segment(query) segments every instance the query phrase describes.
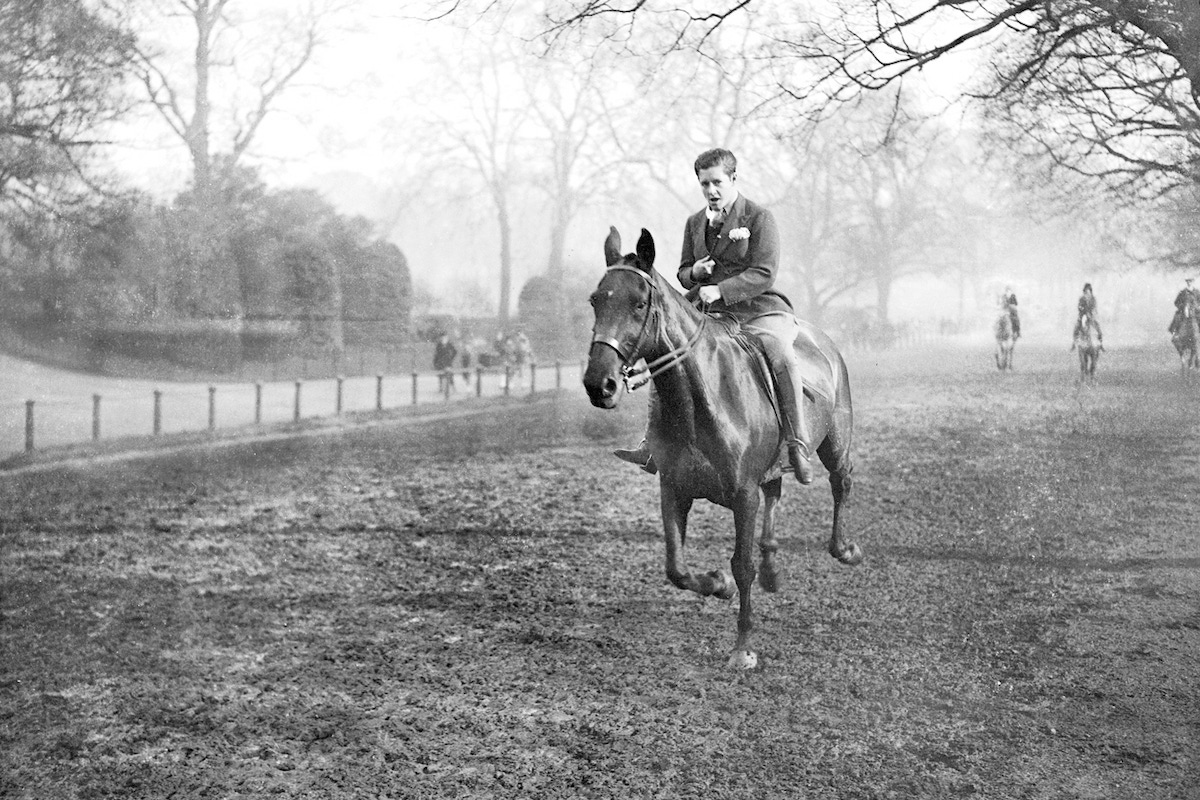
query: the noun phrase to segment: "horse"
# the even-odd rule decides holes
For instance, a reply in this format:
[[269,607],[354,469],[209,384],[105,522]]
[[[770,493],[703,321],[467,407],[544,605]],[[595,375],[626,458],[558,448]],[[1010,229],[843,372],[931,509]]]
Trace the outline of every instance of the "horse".
[[1082,313],[1080,317],[1074,333],[1074,347],[1078,352],[1080,368],[1080,380],[1088,382],[1093,382],[1101,348],[1093,336],[1094,332],[1092,321],[1087,313]]
[[1200,369],[1200,357],[1197,352],[1200,345],[1200,324],[1198,324],[1196,309],[1189,304],[1184,316],[1172,336],[1172,341],[1180,358],[1181,366],[1181,373],[1186,379],[1189,370]]
[[[593,407],[615,409],[623,380],[630,391],[652,381],[655,393],[647,439],[658,469],[667,579],[679,589],[724,599],[739,595],[736,642],[727,666],[737,669],[754,669],[758,658],[751,648],[752,619],[751,588],[758,575],[764,592],[777,592],[781,578],[776,562],[775,510],[782,493],[783,425],[772,399],[773,389],[757,341],[736,331],[737,322],[701,313],[654,270],[655,246],[651,234],[643,228],[634,253],[620,254],[620,236],[614,226],[604,243],[607,270],[590,298],[595,320],[583,383]],[[806,378],[805,409],[809,438],[829,475],[834,504],[828,552],[841,563],[853,566],[863,561],[860,547],[844,540],[844,517],[852,490],[852,410],[848,371],[841,354],[826,334],[803,321],[794,344]],[[688,515],[697,499],[704,499],[733,511],[735,536],[730,568],[696,574],[684,560]],[[762,492],[763,514],[759,570],[754,565],[755,524]]]
[[1006,309],[995,322],[994,331],[997,347],[995,354],[995,358],[998,369],[1002,371],[1013,369],[1013,353],[1015,342],[1011,316]]

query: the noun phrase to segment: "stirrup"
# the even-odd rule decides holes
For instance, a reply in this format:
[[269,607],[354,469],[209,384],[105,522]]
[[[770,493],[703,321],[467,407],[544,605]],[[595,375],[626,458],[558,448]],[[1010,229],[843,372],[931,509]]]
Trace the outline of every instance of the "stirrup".
[[812,484],[814,478],[810,452],[808,447],[801,439],[787,441],[787,449],[789,461],[797,480],[804,485]]

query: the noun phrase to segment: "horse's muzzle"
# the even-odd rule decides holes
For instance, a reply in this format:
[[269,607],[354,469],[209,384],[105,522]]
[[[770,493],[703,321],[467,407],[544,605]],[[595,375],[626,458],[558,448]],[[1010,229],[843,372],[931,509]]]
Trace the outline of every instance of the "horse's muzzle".
[[605,409],[611,409],[616,407],[621,386],[621,363],[618,355],[612,347],[602,343],[594,343],[589,354],[589,358],[583,378],[584,385],[593,406]]

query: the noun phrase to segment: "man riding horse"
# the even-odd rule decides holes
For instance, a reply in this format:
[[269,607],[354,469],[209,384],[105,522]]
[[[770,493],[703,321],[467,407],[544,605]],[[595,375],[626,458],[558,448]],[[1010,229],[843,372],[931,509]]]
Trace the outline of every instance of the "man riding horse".
[[[813,476],[803,414],[803,399],[800,367],[793,345],[799,326],[789,299],[772,287],[778,270],[779,235],[772,213],[740,194],[736,185],[737,160],[732,152],[719,148],[706,151],[695,160],[694,169],[707,206],[686,220],[678,278],[691,301],[711,311],[735,317],[745,331],[758,335],[776,383],[789,463],[801,484],[811,484]],[[645,437],[634,450],[615,450],[615,455],[652,473],[657,471]]]
[[1017,307],[1018,303],[1017,299],[1013,290],[1010,286],[1006,286],[1001,299],[1001,304],[1002,308],[1009,316],[1011,323],[1012,333],[1012,337],[1014,341],[1020,337],[1020,320]]
[[1168,332],[1174,336],[1183,324],[1185,319],[1191,319],[1200,309],[1200,292],[1193,287],[1193,278],[1185,278],[1185,286],[1177,295],[1174,302],[1176,310],[1173,318],[1168,328]]
[[1088,326],[1095,330],[1098,347],[1103,351],[1103,333],[1097,317],[1097,306],[1092,287],[1090,283],[1085,283],[1080,297],[1077,302],[1077,319],[1072,336],[1073,342],[1071,350],[1074,350],[1076,346],[1075,342],[1085,333]]

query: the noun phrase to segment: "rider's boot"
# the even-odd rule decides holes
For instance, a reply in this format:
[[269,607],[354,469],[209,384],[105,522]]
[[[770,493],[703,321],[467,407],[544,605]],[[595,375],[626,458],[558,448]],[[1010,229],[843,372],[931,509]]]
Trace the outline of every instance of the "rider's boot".
[[656,474],[658,470],[652,454],[649,448],[647,439],[643,437],[639,444],[633,449],[618,449],[613,451],[614,455],[623,460],[637,465],[644,471],[650,474]]
[[766,350],[778,391],[780,408],[784,422],[788,459],[798,481],[802,484],[807,485],[813,483],[813,469],[810,462],[810,449],[805,440],[805,430],[803,411],[803,389],[798,366],[772,346],[766,346]]
[[[640,441],[633,449],[618,449],[613,451],[614,455],[623,460],[637,465],[645,472],[653,475],[659,471],[648,444],[649,428],[649,423]],[[649,394],[650,416],[653,418],[658,400],[656,391],[652,385]]]

